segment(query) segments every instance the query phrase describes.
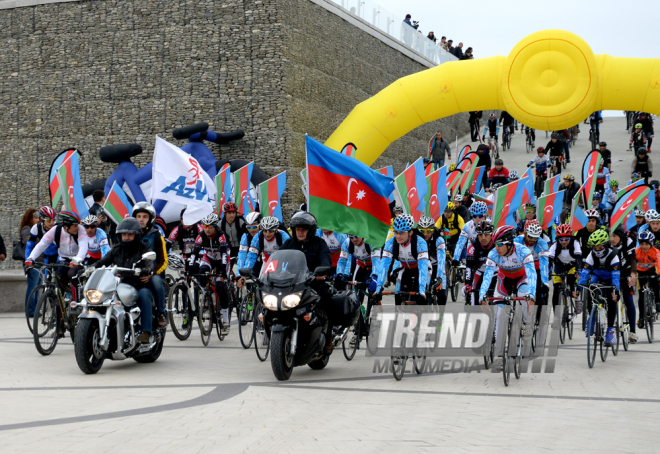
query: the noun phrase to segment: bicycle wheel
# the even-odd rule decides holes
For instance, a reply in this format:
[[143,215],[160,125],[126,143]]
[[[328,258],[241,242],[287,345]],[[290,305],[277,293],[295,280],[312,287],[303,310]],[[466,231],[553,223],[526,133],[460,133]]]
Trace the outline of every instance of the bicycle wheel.
[[510,363],[508,355],[509,343],[509,338],[511,327],[511,321],[509,321],[509,325],[508,332],[503,342],[502,365],[503,379],[505,386],[509,387],[510,377]]
[[213,328],[213,304],[212,297],[210,292],[204,292],[198,307],[198,322],[203,345],[208,347]]
[[567,160],[565,156],[563,160],[562,158],[562,161],[561,166],[564,168],[562,169],[566,169],[567,165]]
[[649,343],[653,343],[654,333],[653,325],[654,317],[653,312],[652,314],[651,304],[655,304],[652,302],[646,302],[645,307],[646,305],[646,324],[645,322],[646,331]]
[[[43,292],[46,287],[44,284],[40,284],[33,289],[30,294],[28,298],[28,304],[36,295],[37,303]],[[29,315],[29,305],[25,305],[25,315],[27,324],[31,334],[33,333],[33,320],[34,314],[31,318]],[[36,311],[36,303],[35,305],[35,313]]]
[[[214,309],[214,314],[213,319],[215,324],[216,330],[217,335],[219,340],[222,341],[224,340],[226,336],[222,333],[223,323],[223,319],[221,310],[219,307],[216,309]],[[229,312],[230,314],[231,312],[231,308]]]
[[405,372],[405,368],[407,357],[405,356],[392,356],[391,361],[392,369],[394,377],[399,382],[403,377]]
[[175,336],[179,340],[184,341],[188,339],[192,330],[193,312],[190,302],[187,285],[181,282],[172,287],[169,294],[168,303],[168,309],[167,313],[170,325]]
[[572,296],[569,296],[568,299],[570,306],[569,305],[568,320],[568,333],[569,339],[573,339],[574,320],[576,311],[575,306],[575,304]]
[[608,354],[609,348],[605,346],[605,339],[607,331],[607,327],[602,325],[599,320],[597,327],[599,333],[600,355],[602,362],[606,361]]
[[242,346],[246,349],[250,348],[254,338],[254,292],[248,292],[243,298],[239,306],[237,319],[238,319],[239,338]]
[[568,320],[568,308],[566,299],[566,295],[562,292],[562,302],[563,308],[562,315],[561,326],[559,330],[559,334],[560,344],[564,344],[566,339]]
[[423,373],[425,365],[426,360],[426,356],[422,351],[421,353],[423,354],[413,356],[413,368],[415,372],[419,375]]
[[621,311],[622,313],[621,318],[623,321],[621,330],[621,334],[624,351],[628,351],[629,344],[630,328],[630,323],[627,311],[621,303]]
[[619,313],[617,310],[617,315],[615,321],[615,342],[613,346],[612,347],[612,352],[615,357],[618,353],[619,349],[620,338],[622,334],[620,328],[620,320]]
[[529,153],[532,151],[532,144],[531,139],[528,135],[526,142],[526,152]]
[[254,332],[253,336],[255,349],[258,359],[263,362],[267,360],[270,347],[270,341],[264,323],[259,317],[264,311],[262,303],[257,303],[254,313],[255,315],[255,320],[253,324]]
[[521,375],[521,364],[523,344],[522,332],[519,338],[518,343],[516,354],[513,364],[514,374],[516,379],[519,379]]
[[[346,360],[350,361],[354,358],[357,351],[359,345],[360,335],[360,320],[358,320],[348,331],[346,339],[343,340],[342,345],[342,349]],[[361,317],[361,314],[358,316]]]
[[46,356],[51,354],[54,350],[58,341],[60,331],[62,328],[62,321],[59,313],[57,296],[53,290],[48,290],[39,298],[33,319],[33,337],[36,349],[42,355]]
[[[589,333],[591,327],[587,327],[588,331],[586,331],[587,335],[587,346],[588,362],[589,368],[593,368],[595,361],[596,352],[598,347],[598,343],[595,334]],[[596,323],[593,317],[597,316],[597,309],[595,305],[594,305],[589,316],[589,325],[593,325]]]

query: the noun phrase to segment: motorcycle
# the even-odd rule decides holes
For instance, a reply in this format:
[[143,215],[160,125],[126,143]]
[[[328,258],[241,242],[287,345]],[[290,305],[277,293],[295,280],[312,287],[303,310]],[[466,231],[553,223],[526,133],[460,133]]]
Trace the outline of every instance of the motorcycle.
[[[257,295],[264,307],[263,321],[270,343],[271,366],[277,380],[289,380],[294,367],[306,365],[315,370],[321,370],[327,365],[330,355],[325,350],[327,328],[330,323],[333,327],[333,344],[337,345],[356,322],[359,312],[359,304],[353,290],[347,290],[335,293],[332,299],[332,307],[329,315],[321,304],[320,297],[309,285],[318,277],[327,275],[330,271],[330,267],[317,267],[312,274],[308,270],[304,253],[296,250],[281,250],[275,252],[263,266],[260,278],[256,281],[258,289]],[[239,269],[241,276],[254,278],[251,268]]]
[[[140,309],[137,305],[138,294],[135,288],[122,282],[119,276],[140,275],[139,263],[156,260],[156,252],[147,252],[132,268],[112,267],[103,267],[93,271],[84,288],[84,298],[78,303],[72,303],[71,307],[81,307],[82,311],[78,318],[78,323],[75,334],[74,347],[76,360],[81,370],[86,374],[95,374],[100,370],[105,359],[118,360],[132,358],[139,363],[152,363],[158,359],[162,351],[166,329],[155,326],[148,343],[142,344],[136,341],[140,331],[140,323],[136,321],[140,315]],[[149,316],[154,316],[156,308],[153,304],[153,313]]]

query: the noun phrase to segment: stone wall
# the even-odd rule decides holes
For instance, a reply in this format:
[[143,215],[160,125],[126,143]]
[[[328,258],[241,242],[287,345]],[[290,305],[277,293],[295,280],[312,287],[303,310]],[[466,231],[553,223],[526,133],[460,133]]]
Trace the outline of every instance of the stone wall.
[[[309,0],[103,0],[92,0],[0,10],[0,126],[0,231],[8,248],[17,236],[20,217],[26,208],[48,203],[47,171],[55,155],[71,145],[82,151],[81,171],[83,182],[108,176],[115,166],[99,162],[97,150],[107,144],[139,142],[146,152],[135,160],[138,166],[150,161],[156,134],[176,143],[170,136],[174,128],[205,120],[218,133],[243,128],[247,137],[228,146],[211,146],[217,156],[252,159],[270,174],[290,168],[287,207],[302,198],[298,173],[304,161],[303,133],[324,141],[353,107],[399,78],[426,68]],[[377,165],[394,164],[397,171],[424,151],[431,135],[440,128],[449,139],[467,132],[467,118],[465,114],[422,126],[390,146]]]

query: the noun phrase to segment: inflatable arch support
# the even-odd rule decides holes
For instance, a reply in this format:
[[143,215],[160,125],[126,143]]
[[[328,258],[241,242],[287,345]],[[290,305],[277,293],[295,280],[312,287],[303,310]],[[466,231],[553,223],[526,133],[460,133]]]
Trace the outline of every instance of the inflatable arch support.
[[400,79],[367,100],[357,105],[324,144],[338,151],[351,141],[357,148],[356,158],[370,166],[391,143],[420,125],[462,112],[481,110],[505,110],[523,124],[542,130],[556,130],[574,126],[598,110],[644,111],[660,115],[660,58],[628,58],[594,55],[588,44],[576,34],[562,30],[546,30],[531,34],[518,43],[507,57],[502,56],[446,63]]

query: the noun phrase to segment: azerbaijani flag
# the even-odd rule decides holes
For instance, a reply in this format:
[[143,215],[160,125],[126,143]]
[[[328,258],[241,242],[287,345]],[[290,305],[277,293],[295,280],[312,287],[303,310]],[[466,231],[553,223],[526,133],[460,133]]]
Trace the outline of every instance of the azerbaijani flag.
[[468,170],[468,171],[463,173],[460,184],[460,190],[461,196],[464,196],[467,189],[470,188],[474,179],[474,174],[477,168],[476,165],[471,165]]
[[319,227],[365,238],[366,243],[379,247],[384,244],[389,231],[390,223],[389,197],[394,188],[393,179],[384,175],[361,162],[341,154],[306,136],[306,149],[309,198],[308,211],[317,217]]
[[250,192],[250,184],[254,163],[255,162],[251,162],[233,173],[234,187],[234,192],[233,197],[238,209],[238,214],[244,216],[255,210],[255,204]]
[[114,182],[103,206],[104,210],[112,221],[118,224],[124,219],[131,216],[132,210],[132,206],[122,188],[115,182]]
[[[393,179],[394,178],[393,171],[393,166],[387,166],[378,170],[381,174],[389,177]],[[389,198],[389,203],[394,202],[395,199],[393,193]]]
[[544,192],[547,195],[555,193],[559,191],[560,182],[561,178],[561,175],[556,175],[555,177],[549,178],[545,181]]
[[303,184],[307,184],[307,170],[305,167],[300,173],[301,178],[303,182]]
[[644,184],[644,181],[645,180],[641,179],[631,184],[625,187],[626,188],[620,189],[617,193],[617,200],[626,192],[630,189]]
[[578,203],[581,196],[584,191],[585,185],[583,185],[577,192],[572,201],[571,206],[570,224],[573,231],[576,232],[587,225],[588,219],[584,211],[579,207]]
[[457,187],[461,180],[461,176],[463,172],[461,170],[455,169],[457,170],[452,171],[447,175],[446,182],[446,186],[447,190],[449,190],[451,194],[454,194],[454,188]]
[[518,209],[518,212],[520,219],[524,219],[525,209],[525,203],[536,203],[536,198],[534,192],[534,180],[532,172],[532,168],[530,166],[527,170],[523,176],[520,180],[522,182],[524,190],[520,206]]
[[587,186],[585,190],[586,204],[588,207],[592,205],[592,199],[596,184],[596,178],[599,164],[602,158],[600,151],[594,150],[589,153],[585,159],[582,170],[582,177],[583,187]]
[[77,213],[82,219],[90,214],[82,191],[82,186],[80,178],[79,167],[78,153],[72,153],[69,158],[64,161],[57,171],[64,204],[67,210]]
[[51,165],[49,176],[49,189],[52,207],[56,209],[63,195],[61,188],[60,179],[58,175],[58,171],[62,164],[74,154],[81,153],[75,149],[67,149],[61,153],[56,157]]
[[485,166],[481,166],[476,168],[469,190],[470,194],[474,194],[477,192],[477,188],[481,188],[482,184],[482,181],[485,174]]
[[286,171],[264,182],[259,185],[259,194],[260,208],[262,216],[273,216],[283,222],[283,215],[281,207],[281,198],[286,186]]
[[430,159],[432,155],[432,151],[435,144],[436,138],[436,134],[434,134],[429,142],[428,152],[428,156]]
[[524,185],[523,180],[518,180],[501,187],[497,189],[494,200],[493,217],[493,224],[496,229],[502,226],[507,225],[515,226],[516,224],[513,216],[521,202],[524,190]]
[[648,185],[642,185],[630,189],[618,199],[612,211],[610,222],[610,227],[612,231],[620,224],[624,221],[625,217],[629,214],[638,203],[642,202],[643,199],[647,197],[650,192],[654,192],[652,186]]
[[216,208],[218,213],[224,216],[222,208],[224,204],[230,201],[232,197],[231,168],[230,163],[225,163],[215,177],[215,180],[217,192],[217,201]]
[[475,201],[482,201],[486,203],[489,214],[492,218],[493,206],[494,206],[493,201],[487,198],[477,194],[473,194],[473,197]]
[[426,166],[425,171],[425,176],[427,177],[434,171],[434,167],[435,167],[434,163],[431,162]]
[[445,166],[432,173],[427,178],[427,194],[425,198],[426,205],[425,208],[425,214],[437,221],[439,219],[447,205],[448,201],[446,186],[446,173],[447,167]]
[[395,178],[395,184],[407,213],[411,214],[416,223],[424,213],[424,198],[427,192],[426,179],[424,172],[423,159],[419,157],[411,166],[404,170],[400,175]]
[[543,196],[538,199],[537,212],[537,218],[541,224],[543,230],[554,224],[554,220],[562,211],[565,192],[564,190],[544,196]]
[[459,162],[467,155],[471,152],[471,146],[469,145],[465,145],[458,154],[457,161],[458,162]]
[[357,147],[352,143],[349,142],[349,143],[345,145],[341,151],[341,153],[347,156],[351,157],[356,158]]

